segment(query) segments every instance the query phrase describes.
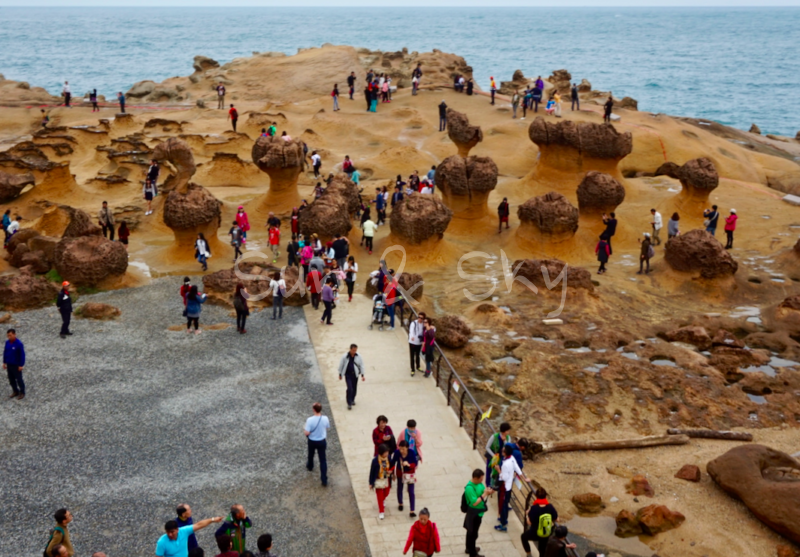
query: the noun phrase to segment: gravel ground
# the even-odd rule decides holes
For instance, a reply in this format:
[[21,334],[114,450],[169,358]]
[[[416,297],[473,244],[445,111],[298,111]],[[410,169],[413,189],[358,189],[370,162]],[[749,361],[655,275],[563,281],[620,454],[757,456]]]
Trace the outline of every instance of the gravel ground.
[[[24,401],[6,399],[11,389],[5,381],[0,401],[0,524],[0,555],[42,555],[56,508],[67,506],[76,517],[70,526],[77,557],[104,550],[109,556],[152,556],[165,521],[174,517],[176,504],[186,502],[192,505],[195,520],[227,513],[231,503],[243,503],[255,527],[248,533],[248,549],[255,550],[258,534],[273,533],[276,552],[282,556],[370,555],[334,423],[328,439],[329,487],[320,486],[318,471],[305,471],[306,440],[301,431],[313,401],[321,401],[327,409],[327,399],[301,308],[285,308],[283,321],[271,321],[271,311],[250,315],[247,335],[238,335],[228,309],[205,304],[200,325],[231,323],[228,329],[208,330],[197,336],[168,330],[169,326],[183,323],[178,277],[158,279],[146,287],[84,296],[77,305],[86,301],[107,302],[123,311],[121,317],[109,322],[73,319],[73,337],[59,339],[60,318],[55,308],[16,313],[12,324],[26,348],[28,361],[24,373],[28,395]],[[212,526],[200,532],[197,538],[208,554],[217,554]]]

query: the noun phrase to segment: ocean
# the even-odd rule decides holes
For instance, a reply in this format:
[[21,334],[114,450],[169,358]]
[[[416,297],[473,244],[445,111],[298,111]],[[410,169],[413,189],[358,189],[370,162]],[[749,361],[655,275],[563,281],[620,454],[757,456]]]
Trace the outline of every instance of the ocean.
[[637,99],[641,110],[710,119],[746,130],[755,122],[763,132],[794,136],[800,128],[800,73],[800,8],[406,8],[388,7],[222,8],[13,8],[0,8],[0,70],[8,79],[23,80],[58,94],[64,79],[69,80],[76,95],[97,87],[99,93],[111,96],[138,81],[192,74],[192,58],[201,53],[222,63],[260,51],[282,51],[292,55],[300,48],[332,43],[367,47],[371,49],[425,51],[435,48],[462,55],[472,67],[481,87],[488,88],[489,76],[508,81],[517,68],[527,76],[548,76],[554,69],[567,68],[577,82],[586,77],[594,88]]

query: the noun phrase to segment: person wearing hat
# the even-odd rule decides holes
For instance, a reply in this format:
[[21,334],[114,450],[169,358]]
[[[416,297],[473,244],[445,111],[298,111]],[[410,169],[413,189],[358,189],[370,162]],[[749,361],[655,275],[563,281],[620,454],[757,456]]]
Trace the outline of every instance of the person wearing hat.
[[724,229],[727,237],[727,241],[725,249],[733,249],[733,235],[735,230],[738,217],[735,209],[731,209],[730,214],[725,220],[725,225]]
[[439,112],[439,131],[442,132],[446,130],[447,121],[446,112],[448,108],[443,98],[442,101],[438,106]]
[[60,336],[63,340],[68,335],[72,335],[73,333],[69,331],[69,327],[71,319],[72,310],[72,300],[69,291],[70,284],[67,280],[62,283],[62,288],[59,292],[56,303],[62,318],[62,326]]
[[244,210],[243,206],[239,206],[235,219],[242,231],[242,243],[246,243],[247,239],[247,232],[250,228],[249,221],[247,214]]
[[637,274],[642,274],[643,270],[642,269],[644,264],[646,263],[646,269],[645,273],[650,273],[650,264],[649,262],[653,254],[651,242],[651,237],[649,233],[643,233],[644,239],[638,239],[641,245],[640,256],[640,268]]

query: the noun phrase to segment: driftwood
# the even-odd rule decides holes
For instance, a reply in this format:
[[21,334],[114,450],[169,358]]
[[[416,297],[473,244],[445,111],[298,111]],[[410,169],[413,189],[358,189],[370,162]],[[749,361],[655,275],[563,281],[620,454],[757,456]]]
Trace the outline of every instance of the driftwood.
[[590,450],[610,450],[640,448],[669,445],[682,445],[690,443],[689,437],[685,435],[663,435],[661,436],[650,436],[641,438],[606,441],[567,441],[544,443],[538,444],[541,449],[536,453],[568,452]]
[[684,435],[693,438],[728,440],[743,441],[752,441],[753,437],[751,433],[741,432],[724,431],[714,430],[688,430],[671,428],[667,430],[667,435]]

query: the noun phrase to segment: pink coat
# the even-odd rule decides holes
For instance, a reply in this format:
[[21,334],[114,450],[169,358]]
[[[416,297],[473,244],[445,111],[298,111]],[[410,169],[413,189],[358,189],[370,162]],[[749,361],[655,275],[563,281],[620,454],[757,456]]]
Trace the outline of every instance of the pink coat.
[[726,218],[725,223],[724,231],[734,231],[736,227],[736,224],[738,217],[736,214],[731,214]]
[[248,231],[250,228],[248,216],[245,212],[239,213],[237,211],[236,217],[236,221],[240,228],[244,231]]

